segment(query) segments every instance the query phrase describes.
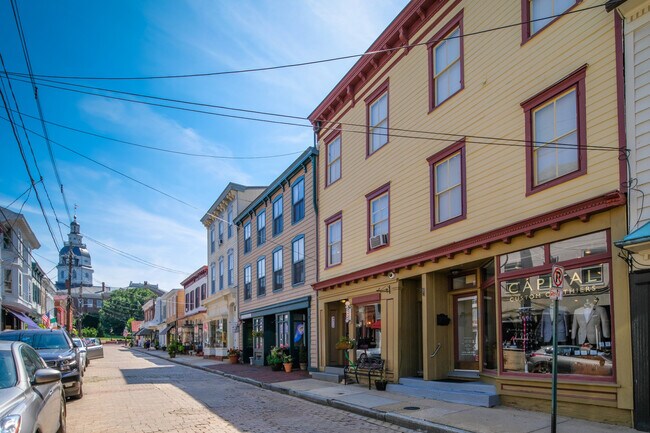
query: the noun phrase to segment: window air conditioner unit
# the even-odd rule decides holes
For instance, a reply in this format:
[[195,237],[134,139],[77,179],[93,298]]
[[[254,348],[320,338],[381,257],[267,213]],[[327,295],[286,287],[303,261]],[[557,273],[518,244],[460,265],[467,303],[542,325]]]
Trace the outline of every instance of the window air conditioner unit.
[[369,238],[370,246],[371,249],[374,249],[384,245],[388,244],[388,235],[386,234],[382,234],[374,236],[373,236]]

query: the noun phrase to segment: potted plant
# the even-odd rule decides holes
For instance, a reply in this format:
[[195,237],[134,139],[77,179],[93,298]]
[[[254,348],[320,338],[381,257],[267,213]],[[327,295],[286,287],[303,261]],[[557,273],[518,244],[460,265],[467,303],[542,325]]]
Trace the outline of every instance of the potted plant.
[[178,353],[182,352],[183,347],[180,343],[180,342],[172,340],[170,343],[167,347],[167,351],[170,357],[171,358],[175,358]]
[[284,358],[284,354],[282,349],[278,347],[272,346],[269,354],[266,359],[268,365],[270,365],[273,371],[277,371],[281,370]]
[[380,374],[379,379],[375,379],[375,386],[378,391],[385,391],[387,386],[387,381],[385,378],[385,372],[383,367],[380,371]]
[[350,338],[346,336],[342,336],[336,344],[335,347],[338,350],[346,350],[353,349],[355,346],[355,340]]
[[304,370],[303,371],[307,370],[308,353],[307,350],[306,345],[303,344],[299,349],[299,362],[300,370]]
[[283,364],[285,372],[290,373],[291,373],[293,364],[293,357],[290,355],[284,355],[283,358]]
[[237,348],[229,348],[227,353],[231,364],[236,364],[239,362],[239,358],[241,354],[241,350]]

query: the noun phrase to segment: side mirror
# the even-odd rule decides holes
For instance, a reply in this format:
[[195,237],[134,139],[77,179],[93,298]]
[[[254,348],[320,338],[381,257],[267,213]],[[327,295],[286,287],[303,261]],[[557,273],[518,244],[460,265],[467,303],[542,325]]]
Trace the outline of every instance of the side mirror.
[[39,385],[51,383],[61,380],[61,373],[57,370],[49,368],[44,368],[36,370],[34,379],[32,382],[33,385]]

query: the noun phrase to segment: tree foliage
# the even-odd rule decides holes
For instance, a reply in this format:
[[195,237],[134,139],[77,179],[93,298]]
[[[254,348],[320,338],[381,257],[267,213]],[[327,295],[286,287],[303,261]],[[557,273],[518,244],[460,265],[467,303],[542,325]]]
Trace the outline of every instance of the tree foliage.
[[117,335],[122,334],[127,321],[130,317],[136,320],[143,320],[144,316],[142,307],[147,301],[157,297],[150,289],[142,288],[130,289],[118,290],[111,292],[110,298],[104,301],[103,305],[100,311],[100,325],[104,332],[108,333],[112,331],[112,335]]

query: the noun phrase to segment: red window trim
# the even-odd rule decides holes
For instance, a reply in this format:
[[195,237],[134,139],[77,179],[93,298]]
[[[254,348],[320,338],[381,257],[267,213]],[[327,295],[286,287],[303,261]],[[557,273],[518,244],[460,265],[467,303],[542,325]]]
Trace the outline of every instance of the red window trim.
[[[366,110],[366,159],[386,146],[390,143],[390,137],[389,133],[390,129],[390,108],[389,81],[388,77],[384,82],[377,87],[370,95],[365,98]],[[385,94],[387,95],[387,99],[386,103],[387,107],[387,115],[386,119],[387,123],[386,130],[386,143],[384,144],[378,149],[371,153],[370,125],[370,106],[381,97]]]
[[325,171],[325,188],[326,188],[340,180],[342,177],[342,140],[341,138],[340,155],[339,159],[340,163],[340,177],[331,183],[329,183],[329,167],[328,163],[329,151],[329,145],[335,140],[341,136],[341,124],[337,125],[335,130],[325,137],[323,141],[325,146],[325,157],[323,158],[325,162],[324,173]]
[[[390,233],[390,182],[389,182],[366,194],[367,208],[367,243],[366,241],[367,249],[367,254],[390,246],[390,242],[391,238]],[[371,235],[371,201],[386,193],[388,196],[388,240],[387,244],[376,248],[370,248],[370,243],[369,239]]]
[[[442,105],[464,89],[464,41],[463,18],[464,10],[462,10],[455,16],[440,30],[427,42],[429,78],[429,113]],[[454,31],[457,26],[460,30],[460,56],[461,78],[460,76],[461,84],[459,90],[437,105],[435,105],[435,93],[434,70],[434,60],[435,56],[433,51],[440,41],[445,38]]]
[[[532,0],[521,0],[521,22],[522,40],[521,45],[523,45],[531,39],[542,32],[549,27],[559,19],[562,17],[558,16],[553,19],[543,27],[533,34],[531,34],[531,22],[528,22],[531,20],[530,1]],[[574,4],[564,11],[562,12],[563,14],[570,11],[576,7],[583,0],[575,0]]]
[[[526,197],[583,175],[587,173],[586,100],[585,76],[588,64],[583,66],[541,92],[521,103],[525,117],[526,165]],[[563,93],[571,89],[576,88],[577,113],[578,153],[578,169],[574,171],[539,185],[534,185],[533,150],[533,124],[532,113],[534,109]]]
[[[342,212],[340,211],[335,214],[324,220],[325,228],[325,240],[326,238],[325,247],[325,269],[334,268],[332,267],[340,266],[343,262],[343,250],[342,246],[343,238]],[[341,259],[340,263],[334,264],[329,265],[329,226],[337,221],[341,221]]]
[[[460,139],[460,140],[428,158],[430,177],[430,230],[434,230],[459,221],[466,219],[467,213],[467,198],[466,193],[467,189],[466,180],[466,161],[465,138]],[[451,156],[456,153],[460,153],[461,161],[461,181],[462,185],[461,192],[461,201],[462,211],[460,215],[442,222],[436,224],[435,217],[435,165],[442,160]]]

